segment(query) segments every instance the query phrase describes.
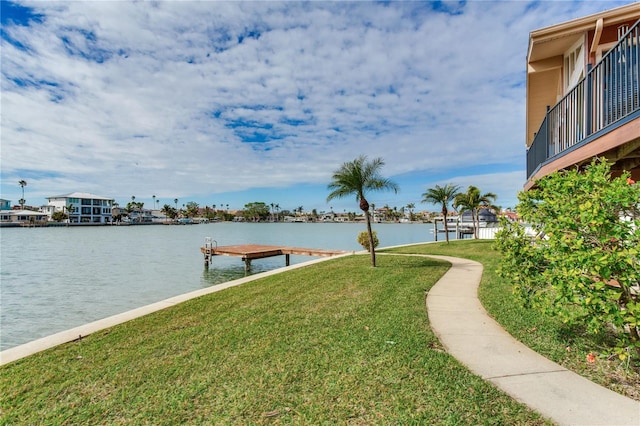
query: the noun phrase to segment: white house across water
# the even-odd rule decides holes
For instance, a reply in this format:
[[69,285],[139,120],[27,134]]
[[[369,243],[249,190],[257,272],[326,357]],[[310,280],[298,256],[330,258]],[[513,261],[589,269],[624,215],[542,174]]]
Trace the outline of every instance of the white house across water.
[[115,199],[99,196],[94,194],[77,192],[73,193],[48,197],[48,205],[44,207],[49,215],[59,211],[68,214],[70,223],[83,223],[104,224],[112,222],[112,207]]

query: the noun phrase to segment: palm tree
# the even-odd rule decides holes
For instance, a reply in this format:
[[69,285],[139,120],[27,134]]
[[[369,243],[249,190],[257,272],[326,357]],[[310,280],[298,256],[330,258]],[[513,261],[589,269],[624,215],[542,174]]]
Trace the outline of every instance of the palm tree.
[[343,163],[339,169],[335,171],[332,177],[332,181],[327,188],[333,191],[327,196],[327,202],[335,198],[340,198],[355,194],[360,208],[365,215],[369,239],[372,267],[376,267],[375,250],[369,210],[370,205],[365,197],[367,192],[377,190],[392,190],[397,194],[398,188],[397,184],[385,178],[380,175],[380,170],[384,164],[383,158],[377,158],[368,163],[366,156],[362,155],[353,161]]
[[24,210],[25,199],[24,198],[24,187],[27,186],[27,182],[24,180],[20,180],[19,182],[19,186],[21,186],[22,192],[22,197],[19,201],[20,206],[21,204],[21,209]]
[[410,203],[406,206],[408,210],[409,208],[409,220],[412,222],[414,218],[413,217],[413,209],[415,208],[415,204],[414,203]]
[[152,209],[155,209],[156,207],[156,195],[152,195],[153,200]]
[[[429,188],[426,192],[422,194],[423,199],[422,200],[423,203],[439,204],[442,208],[445,236],[447,243],[449,243],[449,235],[447,219],[449,202],[453,201],[459,192],[459,186],[452,184],[447,184],[442,187],[437,185],[433,188]],[[437,225],[435,238],[437,239]]]
[[478,233],[479,221],[478,217],[480,208],[485,207],[491,207],[493,201],[497,200],[497,196],[493,193],[488,193],[482,194],[478,188],[474,186],[469,186],[466,193],[461,193],[456,196],[454,200],[454,208],[459,209],[461,213],[465,211],[470,211],[472,215],[473,226],[474,230],[474,238],[478,239]]

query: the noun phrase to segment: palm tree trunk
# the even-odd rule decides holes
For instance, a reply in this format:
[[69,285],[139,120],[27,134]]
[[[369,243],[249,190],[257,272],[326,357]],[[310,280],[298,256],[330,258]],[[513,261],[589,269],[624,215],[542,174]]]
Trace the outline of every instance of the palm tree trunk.
[[371,222],[368,208],[365,212],[365,213],[367,228],[369,239],[371,257],[371,261],[372,267],[376,267],[375,246],[374,247],[373,235],[371,226]]

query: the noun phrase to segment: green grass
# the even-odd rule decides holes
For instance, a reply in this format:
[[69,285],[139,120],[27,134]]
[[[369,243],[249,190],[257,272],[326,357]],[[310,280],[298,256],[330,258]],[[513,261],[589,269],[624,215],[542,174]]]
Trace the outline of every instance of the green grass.
[[430,329],[425,308],[425,294],[449,266],[444,263],[420,257],[379,256],[377,268],[370,268],[368,255],[337,259],[262,279],[196,299],[34,355],[0,368],[0,424],[243,424],[507,424],[546,424],[539,416],[468,371],[444,351]]
[[607,352],[607,345],[611,343],[606,336],[597,336],[589,335],[579,327],[569,327],[561,322],[558,318],[546,316],[537,310],[523,308],[512,293],[511,284],[500,278],[496,272],[500,261],[500,252],[494,248],[494,241],[482,240],[467,240],[465,241],[453,241],[449,244],[429,244],[391,249],[384,251],[397,253],[436,254],[468,258],[482,263],[484,267],[479,293],[480,300],[489,314],[505,328],[513,336],[534,350],[559,364],[619,393],[640,400],[640,368],[627,365],[616,358],[598,357],[595,363],[587,363],[587,354],[592,353],[597,355]]

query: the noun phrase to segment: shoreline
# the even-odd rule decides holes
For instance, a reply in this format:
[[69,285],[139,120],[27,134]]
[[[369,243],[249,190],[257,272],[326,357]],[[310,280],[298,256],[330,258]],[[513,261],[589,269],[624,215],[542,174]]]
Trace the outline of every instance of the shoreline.
[[193,291],[172,297],[137,308],[117,314],[47,336],[4,350],[0,352],[0,367],[31,355],[59,345],[79,340],[94,333],[161,310],[168,308],[183,302],[253,281],[262,278],[317,263],[362,252],[353,252],[327,258],[316,259],[267,271]]

